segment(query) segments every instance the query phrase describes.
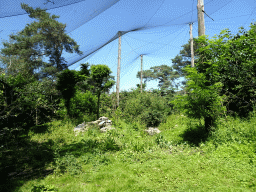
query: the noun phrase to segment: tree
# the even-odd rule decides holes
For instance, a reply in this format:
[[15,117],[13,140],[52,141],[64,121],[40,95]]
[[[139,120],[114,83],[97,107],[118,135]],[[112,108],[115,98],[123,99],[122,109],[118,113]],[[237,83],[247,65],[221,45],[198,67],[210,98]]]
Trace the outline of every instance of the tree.
[[90,69],[91,72],[90,77],[90,81],[94,88],[93,88],[95,93],[97,94],[98,101],[97,103],[98,107],[97,114],[97,118],[99,118],[100,97],[100,95],[104,92],[108,91],[115,83],[114,81],[114,77],[109,75],[112,73],[109,67],[105,65],[92,65]]
[[[142,86],[142,88],[144,91],[146,87],[146,83],[143,83]],[[137,89],[141,89],[141,85],[140,84],[136,84]]]
[[252,112],[256,99],[256,79],[254,74],[256,73],[255,53],[256,49],[255,45],[256,41],[256,25],[252,23],[251,28],[247,33],[242,27],[237,35],[231,35],[228,29],[223,30],[219,35],[214,37],[214,39],[210,39],[206,36],[199,37],[196,42],[204,45],[197,50],[200,55],[200,57],[194,68],[187,66],[185,69],[188,81],[187,90],[188,94],[177,97],[174,103],[186,111],[187,115],[199,119],[203,117],[205,121],[205,128],[208,133],[210,128],[218,116],[222,114],[227,110],[229,112],[233,112],[241,116],[246,117],[251,110]]
[[70,117],[70,99],[74,97],[76,92],[76,88],[75,86],[77,82],[79,82],[80,79],[77,72],[78,71],[72,70],[67,69],[63,71],[62,72],[59,76],[58,74],[57,89],[60,91],[65,102],[65,106],[67,110],[67,113]]
[[[57,21],[58,16],[54,15],[50,16],[51,15],[44,10],[39,8],[34,9],[25,4],[21,4],[21,6],[29,15],[29,17],[38,20],[26,25],[24,29],[16,34],[10,35],[10,41],[3,43],[4,47],[1,51],[1,71],[5,72],[0,76],[0,91],[3,95],[3,99],[1,99],[1,110],[0,114],[2,119],[0,127],[8,126],[10,127],[18,124],[20,120],[22,125],[29,120],[25,119],[30,116],[34,118],[35,114],[34,111],[41,107],[41,109],[48,109],[49,103],[53,104],[53,94],[57,94],[55,87],[55,78],[57,73],[68,67],[67,66],[65,60],[62,56],[63,51],[71,53],[75,52],[81,54],[79,47],[76,42],[65,33],[65,25]],[[58,99],[54,100],[54,106]],[[10,122],[14,122],[12,126]],[[11,120],[8,118],[15,118]],[[48,56],[48,62],[46,61]]]
[[[155,66],[150,68],[150,70],[145,70],[143,71],[143,75],[144,83],[146,83],[148,81],[154,80],[158,80],[158,87],[162,90],[160,91],[164,92],[167,90],[173,89],[174,84],[174,80],[178,78],[179,76],[178,72],[173,69],[173,67],[165,65],[160,65],[162,66]],[[140,70],[135,77],[140,78],[140,72],[141,74]]]
[[[184,67],[190,65],[191,67],[191,54],[190,43],[190,39],[187,44],[181,46],[182,48],[182,49],[178,55],[173,59],[170,60],[172,60],[173,68],[182,76],[186,75],[184,73],[185,71],[183,69]],[[197,51],[196,51],[199,47],[197,41],[196,43],[195,38],[193,38],[193,45],[194,49],[195,63],[197,63],[199,56]]]
[[[187,44],[181,46],[182,48],[182,49],[178,55],[173,59],[170,60],[172,60],[173,68],[174,69],[177,71],[180,76],[181,77],[185,77],[186,73],[186,72],[184,69],[185,66],[191,66],[191,54],[190,39]],[[194,55],[194,63],[197,63],[198,61],[199,56],[197,50],[199,48],[198,44],[195,40],[195,38],[193,39]],[[181,82],[184,86],[186,84],[186,80],[184,80]]]
[[91,89],[90,84],[92,84],[88,81],[90,81],[90,72],[89,65],[90,67],[89,63],[84,63],[86,64],[81,64],[81,68],[78,74],[82,78],[81,81],[80,80],[77,84],[78,89],[83,92],[86,93],[86,91],[92,90]]
[[[32,22],[31,24],[27,24],[26,27],[15,35],[10,35],[11,40],[15,43],[7,42],[3,43],[4,47],[2,51],[3,56],[9,56],[13,55],[17,56],[20,62],[29,73],[34,76],[38,79],[45,77],[55,77],[55,74],[67,68],[66,61],[62,56],[63,50],[69,53],[73,53],[74,51],[79,54],[83,53],[79,49],[79,47],[76,42],[65,33],[66,25],[61,23],[56,20],[60,16],[52,15],[52,16],[44,10],[39,8],[34,9],[26,4],[21,4],[22,9],[24,9],[28,13],[30,18],[33,18],[37,20],[37,22]],[[43,62],[44,57],[49,57],[49,62]]]

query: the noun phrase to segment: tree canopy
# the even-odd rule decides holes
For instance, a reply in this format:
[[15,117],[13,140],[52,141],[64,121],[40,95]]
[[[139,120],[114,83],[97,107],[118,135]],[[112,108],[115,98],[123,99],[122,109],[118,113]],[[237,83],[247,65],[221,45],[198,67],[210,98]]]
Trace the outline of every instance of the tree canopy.
[[[79,54],[83,54],[79,49],[79,45],[70,37],[65,33],[66,25],[61,23],[56,20],[59,16],[54,15],[50,15],[46,10],[39,8],[34,9],[26,4],[21,4],[22,9],[23,9],[28,13],[30,18],[38,20],[26,25],[25,28],[16,34],[10,35],[11,42],[3,42],[4,47],[1,51],[3,56],[14,56],[18,58],[20,64],[24,67],[29,74],[34,76],[38,79],[45,77],[55,77],[56,73],[63,70],[67,68],[67,65],[65,60],[62,56],[64,50],[69,53],[75,52]],[[50,58],[48,62],[45,62],[46,57]]]
[[9,42],[3,42],[4,47],[1,51],[0,60],[1,58],[1,69],[2,73],[0,77],[0,91],[1,97],[0,102],[0,114],[2,119],[0,123],[0,127],[22,127],[30,122],[33,124],[34,121],[38,122],[39,117],[52,116],[58,107],[58,92],[56,88],[56,77],[58,73],[67,68],[66,62],[62,55],[64,51],[71,53],[81,54],[79,47],[73,39],[67,35],[65,31],[66,25],[61,23],[56,20],[60,16],[52,15],[43,9],[39,8],[34,9],[26,4],[21,4],[21,6],[29,15],[29,17],[36,20],[31,23],[26,25],[23,30],[15,34],[11,34]]
[[237,35],[232,35],[228,29],[222,30],[221,34],[210,39],[206,36],[201,36],[197,39],[195,39],[196,42],[204,45],[197,50],[200,56],[194,68],[188,66],[184,67],[187,74],[186,78],[188,79],[187,88],[187,94],[183,96],[179,96],[174,102],[178,106],[179,106],[186,111],[187,115],[196,118],[200,118],[204,117],[205,121],[205,128],[209,131],[210,126],[212,126],[217,116],[223,114],[226,110],[231,114],[236,114],[243,117],[248,116],[249,112],[252,111],[255,104],[256,98],[255,94],[256,90],[256,84],[255,75],[256,71],[255,54],[256,49],[255,45],[256,41],[256,24],[251,24],[251,28],[248,32],[241,27]]
[[98,97],[98,109],[97,118],[99,118],[99,112],[100,100],[100,96],[102,93],[107,91],[115,84],[114,77],[110,75],[112,73],[109,67],[105,65],[92,65],[90,69],[91,72],[90,77],[90,81],[93,86],[93,88],[96,93]]
[[[158,81],[158,87],[162,90],[172,89],[175,85],[174,80],[176,80],[179,76],[178,72],[173,69],[173,67],[165,65],[160,65],[162,66],[156,66],[152,67],[148,70],[143,70],[143,75],[144,83],[145,85],[147,81],[156,80]],[[140,78],[141,73],[139,70],[136,77],[139,78]]]

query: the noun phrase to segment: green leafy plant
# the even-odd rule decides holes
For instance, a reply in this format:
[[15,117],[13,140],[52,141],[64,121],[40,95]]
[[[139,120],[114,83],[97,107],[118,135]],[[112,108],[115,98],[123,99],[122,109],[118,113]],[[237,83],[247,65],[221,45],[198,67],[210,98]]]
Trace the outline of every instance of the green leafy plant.
[[31,188],[31,192],[47,192],[54,191],[58,191],[57,188],[56,189],[54,185],[34,185],[32,189]]
[[166,99],[158,94],[145,92],[141,93],[137,91],[133,91],[128,97],[124,103],[120,104],[120,106],[122,109],[123,113],[123,117],[126,121],[127,122],[139,121],[149,127],[150,126],[157,126],[166,119],[167,115],[171,113],[171,108],[170,108]]
[[170,142],[168,142],[168,141],[164,139],[163,135],[159,134],[156,136],[155,142],[161,147],[159,148],[168,148],[170,146]]
[[55,164],[54,162],[55,168],[55,174],[64,174],[66,172],[74,176],[79,174],[80,173],[81,173],[82,168],[80,163],[79,163],[74,155],[70,154],[66,154],[64,157],[60,157],[58,154],[57,157],[55,159]]
[[90,78],[91,82],[93,86],[93,92],[95,92],[97,96],[98,99],[97,104],[98,109],[97,110],[97,118],[99,118],[100,100],[100,98],[101,94],[107,91],[115,84],[114,77],[110,75],[112,73],[109,67],[105,65],[92,65],[90,71],[91,69]]
[[107,137],[104,138],[103,145],[103,149],[107,151],[109,150],[113,151],[117,151],[120,150],[120,147],[116,142],[113,136],[109,133],[108,133]]

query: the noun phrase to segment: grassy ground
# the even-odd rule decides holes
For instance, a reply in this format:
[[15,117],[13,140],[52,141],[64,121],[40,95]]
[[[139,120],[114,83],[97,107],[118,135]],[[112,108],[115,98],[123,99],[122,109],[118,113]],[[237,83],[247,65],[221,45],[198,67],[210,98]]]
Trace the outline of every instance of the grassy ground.
[[28,177],[17,174],[0,186],[5,190],[18,191],[32,191],[38,189],[51,191],[56,190],[65,192],[78,191],[172,191],[256,191],[256,129],[256,116],[247,121],[231,118],[218,120],[217,126],[212,130],[212,134],[208,137],[204,132],[202,122],[190,119],[181,115],[171,115],[167,121],[158,127],[161,131],[160,135],[149,136],[144,131],[145,127],[139,123],[126,124],[122,121],[115,125],[116,129],[106,133],[101,133],[95,128],[91,128],[88,132],[75,136],[73,129],[75,125],[69,122],[56,121],[35,128],[29,132],[26,146],[20,148],[20,157],[17,150],[9,153],[9,159],[16,153],[16,160],[23,155],[23,163],[17,164],[16,168],[20,165],[25,170],[31,171],[39,169],[34,175],[30,173]]

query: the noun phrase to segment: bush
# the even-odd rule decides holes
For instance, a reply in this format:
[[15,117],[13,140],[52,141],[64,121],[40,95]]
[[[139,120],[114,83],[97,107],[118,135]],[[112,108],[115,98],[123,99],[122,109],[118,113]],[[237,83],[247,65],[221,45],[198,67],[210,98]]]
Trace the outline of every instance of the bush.
[[[82,117],[86,114],[96,114],[97,110],[97,100],[96,96],[91,93],[90,91],[86,91],[86,93],[79,91],[77,91],[74,97],[74,98],[71,99],[70,104],[70,113],[71,117],[81,118]],[[60,105],[60,110],[57,112],[59,116],[63,117],[67,115],[67,110],[65,107],[64,101],[62,98]]]
[[141,93],[135,90],[126,97],[128,97],[125,102],[120,103],[120,107],[122,110],[124,119],[128,122],[139,121],[142,123],[146,124],[146,126],[157,126],[167,118],[165,117],[171,113],[171,109],[168,105],[168,103],[166,99],[158,94],[145,92]]
[[35,186],[35,184],[31,190],[31,192],[38,192],[47,191],[45,192],[50,191],[59,191],[52,185],[41,185]]
[[74,175],[78,175],[82,171],[82,167],[80,163],[77,160],[74,155],[70,154],[66,154],[64,157],[60,157],[59,154],[56,154],[55,163],[55,173],[58,174],[64,174],[66,172],[74,176]]

